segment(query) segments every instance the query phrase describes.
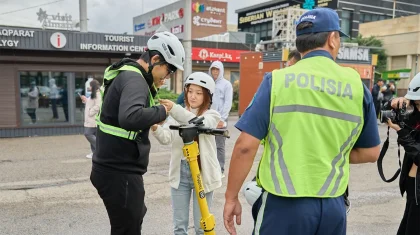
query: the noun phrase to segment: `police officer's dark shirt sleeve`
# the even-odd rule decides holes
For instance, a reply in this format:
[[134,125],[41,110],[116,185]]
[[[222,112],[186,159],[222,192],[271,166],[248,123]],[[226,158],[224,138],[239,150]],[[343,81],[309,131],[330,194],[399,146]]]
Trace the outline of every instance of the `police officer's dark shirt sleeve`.
[[[269,116],[270,112],[270,100],[272,77],[272,73],[267,73],[264,78],[258,90],[250,104],[235,126],[239,130],[247,133],[261,140],[267,135],[270,118]],[[364,119],[364,124],[360,135],[353,148],[369,148],[374,147],[380,144],[379,134],[377,124],[376,117],[372,95],[367,87],[363,84],[364,88],[363,109]],[[305,59],[316,56],[324,56],[332,59],[331,55],[325,51],[314,51],[305,55],[302,59]]]
[[166,117],[166,112],[163,106],[150,107],[149,92],[147,82],[137,73],[130,71],[124,71],[117,76],[108,89],[104,99],[101,114],[101,121],[106,124],[122,128],[131,131],[137,131],[142,130],[136,141],[118,137],[102,132],[98,127],[97,134],[97,147],[92,159],[93,165],[93,169],[104,172],[118,172],[125,173],[144,174],[147,170],[149,159],[150,146],[149,134],[150,126],[157,123],[164,121]]

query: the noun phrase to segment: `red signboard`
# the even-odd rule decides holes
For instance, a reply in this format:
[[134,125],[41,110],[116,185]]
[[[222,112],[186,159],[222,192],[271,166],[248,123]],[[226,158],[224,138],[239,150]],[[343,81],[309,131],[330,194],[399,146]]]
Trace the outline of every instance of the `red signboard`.
[[239,50],[218,49],[210,48],[198,48],[194,47],[193,49],[192,47],[192,60],[207,61],[214,61],[218,60],[222,62],[236,62],[236,63],[240,62],[240,55],[242,52],[246,52],[247,51]]

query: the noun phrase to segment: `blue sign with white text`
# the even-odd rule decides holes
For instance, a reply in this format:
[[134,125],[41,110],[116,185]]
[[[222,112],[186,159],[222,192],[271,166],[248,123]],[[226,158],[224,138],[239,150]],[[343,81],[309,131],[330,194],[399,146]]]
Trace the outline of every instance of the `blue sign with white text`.
[[134,30],[135,32],[145,29],[145,23],[140,24],[134,25]]

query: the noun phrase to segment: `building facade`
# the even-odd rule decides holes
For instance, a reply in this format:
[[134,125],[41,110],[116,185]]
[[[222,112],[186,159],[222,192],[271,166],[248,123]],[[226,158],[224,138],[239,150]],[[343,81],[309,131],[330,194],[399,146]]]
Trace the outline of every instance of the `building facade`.
[[420,13],[420,2],[417,0],[401,0],[395,1],[395,12],[394,10],[394,0],[348,0],[344,1],[340,0],[307,0],[303,1],[287,0],[282,1],[277,0],[263,3],[240,9],[235,11],[238,15],[238,31],[250,32],[257,33],[257,41],[261,40],[266,41],[272,39],[272,20],[273,12],[291,7],[295,8],[312,9],[316,7],[326,7],[336,9],[339,15],[342,31],[352,37],[356,37],[359,33],[359,24],[362,23],[382,20],[392,18],[394,13],[396,17],[403,17]]
[[84,33],[62,30],[46,30],[31,28],[23,28],[0,26],[0,79],[1,83],[0,90],[0,137],[5,137],[83,133],[83,125],[84,119],[83,106],[79,94],[86,93],[86,83],[89,77],[102,82],[105,68],[111,64],[125,57],[137,59],[145,49],[148,37],[142,36],[123,35],[92,33]]
[[191,11],[192,16],[191,29],[192,39],[204,37],[215,34],[223,33],[227,31],[227,2],[211,1],[207,0],[197,1],[192,1],[192,5],[187,7],[185,0],[181,0],[133,18],[133,31],[134,35],[144,35],[149,36],[154,34],[160,27],[164,28],[173,33],[181,39],[185,37],[186,18],[184,17],[185,11]]
[[[0,92],[0,137],[36,136],[72,134],[83,134],[84,112],[84,107],[79,96],[86,92],[86,82],[91,78],[95,79],[102,83],[104,70],[111,64],[125,57],[137,60],[146,49],[148,36],[107,34],[101,33],[83,33],[74,31],[58,30],[45,30],[34,28],[28,28],[0,26]],[[242,44],[193,41],[193,71],[207,71],[212,61],[219,60],[225,64],[225,77],[229,80],[237,80],[239,76],[239,54],[252,48]],[[188,76],[177,70],[166,83],[167,88],[179,94],[182,90],[182,81]],[[37,97],[33,97],[34,90],[38,91]]]
[[360,25],[360,33],[368,37],[373,36],[383,41],[383,48],[385,49],[387,56],[387,71],[383,75],[384,78],[390,80],[397,80],[398,95],[402,96],[406,94],[408,85],[411,80],[416,74],[420,72],[420,15],[413,15],[415,16],[404,17],[386,20],[386,21],[365,23]]
[[[271,52],[255,52],[241,53],[240,73],[242,74],[239,86],[239,108],[238,112],[240,116],[243,114],[257,91],[258,88],[263,79],[265,73],[270,72],[276,69],[280,69],[285,67],[289,53],[289,49],[283,47],[283,50]],[[352,47],[342,46],[339,50],[337,57],[336,62],[342,66],[352,68],[358,72],[362,81],[368,88],[372,88],[375,69],[377,62],[377,55],[371,54],[370,49],[363,47]]]

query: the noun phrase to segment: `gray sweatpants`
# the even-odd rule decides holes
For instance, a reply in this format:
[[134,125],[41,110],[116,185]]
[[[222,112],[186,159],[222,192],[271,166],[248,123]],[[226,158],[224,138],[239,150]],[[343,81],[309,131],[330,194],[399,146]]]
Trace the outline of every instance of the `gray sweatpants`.
[[215,136],[216,143],[217,149],[217,156],[221,169],[222,173],[224,173],[225,159],[225,144],[226,138],[221,136]]
[[92,153],[94,153],[96,149],[96,127],[85,127],[84,130],[84,134],[87,140],[89,141]]

